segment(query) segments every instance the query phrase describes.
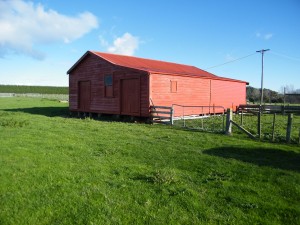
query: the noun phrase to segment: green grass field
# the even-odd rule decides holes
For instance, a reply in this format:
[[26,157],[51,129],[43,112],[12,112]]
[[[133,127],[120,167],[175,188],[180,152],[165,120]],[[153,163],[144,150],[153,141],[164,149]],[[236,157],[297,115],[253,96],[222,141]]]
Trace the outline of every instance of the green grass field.
[[190,131],[168,126],[102,121],[72,118],[68,118],[68,104],[46,99],[12,97],[0,99],[0,224],[218,224],[300,224],[300,149],[298,145],[276,144],[254,141],[240,134],[230,137],[220,134]]

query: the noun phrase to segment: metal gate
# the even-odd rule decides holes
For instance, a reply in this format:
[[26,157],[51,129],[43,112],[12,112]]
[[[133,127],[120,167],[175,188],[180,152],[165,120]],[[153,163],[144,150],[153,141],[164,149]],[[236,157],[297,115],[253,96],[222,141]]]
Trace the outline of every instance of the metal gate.
[[187,106],[183,105],[173,104],[172,107],[174,111],[173,124],[174,126],[183,127],[189,129],[193,129],[214,132],[225,132],[225,108],[221,106]]

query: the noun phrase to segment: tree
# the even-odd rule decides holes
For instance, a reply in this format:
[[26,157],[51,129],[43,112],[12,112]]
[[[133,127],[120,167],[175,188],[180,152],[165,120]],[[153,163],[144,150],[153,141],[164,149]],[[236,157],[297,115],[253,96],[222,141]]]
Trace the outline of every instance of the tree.
[[[283,103],[283,94],[281,94],[275,91],[268,89],[264,89],[264,93],[263,100],[264,103]],[[247,101],[253,103],[253,104],[261,102],[260,101],[261,92],[260,89],[249,86],[247,88]]]
[[247,88],[247,100],[252,103],[254,104],[255,102],[259,102],[260,100],[260,90],[259,90],[256,88],[250,86],[248,87]]

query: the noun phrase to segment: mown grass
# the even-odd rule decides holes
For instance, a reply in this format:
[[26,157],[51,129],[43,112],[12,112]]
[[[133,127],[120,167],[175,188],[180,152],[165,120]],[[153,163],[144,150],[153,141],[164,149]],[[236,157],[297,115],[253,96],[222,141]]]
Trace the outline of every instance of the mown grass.
[[167,126],[101,121],[86,119],[68,118],[67,104],[43,99],[19,98],[0,98],[0,224],[219,224],[300,224],[300,146],[265,143],[250,140],[240,135],[229,137],[219,134],[189,131]]

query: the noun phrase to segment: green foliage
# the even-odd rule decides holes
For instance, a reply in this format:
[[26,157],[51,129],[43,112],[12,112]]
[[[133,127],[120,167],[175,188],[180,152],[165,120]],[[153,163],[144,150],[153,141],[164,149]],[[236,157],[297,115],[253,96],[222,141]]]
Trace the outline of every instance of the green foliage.
[[[264,89],[263,96],[263,102],[266,103],[283,103],[284,99],[283,101],[284,98],[283,94],[281,94],[275,91],[268,89]],[[247,86],[246,92],[247,100],[248,102],[253,103],[259,103],[261,98],[261,91],[260,89],[249,86]]]
[[49,94],[68,94],[68,87],[63,87],[45,86],[32,86],[14,85],[0,85],[0,93],[30,93]]
[[295,145],[274,144],[250,140],[242,135],[227,136],[219,134],[191,131],[168,126],[101,121],[89,119],[69,118],[67,104],[45,99],[11,97],[13,98],[0,98],[0,155],[0,224],[300,224],[300,147]]

